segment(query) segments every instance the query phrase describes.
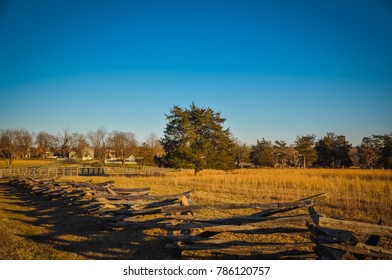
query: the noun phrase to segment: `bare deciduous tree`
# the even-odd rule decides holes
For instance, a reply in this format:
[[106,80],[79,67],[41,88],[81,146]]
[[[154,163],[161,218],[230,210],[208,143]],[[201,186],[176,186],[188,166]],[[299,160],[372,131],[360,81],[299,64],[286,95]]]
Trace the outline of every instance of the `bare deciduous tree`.
[[129,132],[128,133],[119,131],[113,131],[109,139],[110,148],[115,152],[117,158],[121,160],[122,164],[123,167],[125,163],[125,159],[134,154],[135,154],[138,145],[134,134]]
[[56,144],[62,157],[68,157],[69,152],[71,151],[72,139],[72,133],[71,135],[68,131],[68,129],[62,129],[62,131],[60,132],[58,132],[58,134],[56,138]]
[[240,168],[250,164],[250,160],[249,156],[250,156],[251,147],[243,143],[241,143],[237,138],[236,140],[236,151],[237,155],[236,157],[237,167]]
[[154,133],[150,133],[146,139],[146,141],[141,144],[138,148],[136,160],[139,164],[140,165],[155,165],[155,161],[153,160],[157,157],[160,157],[164,155],[164,152],[159,140],[156,134]]
[[33,133],[29,132],[26,128],[21,128],[16,130],[17,134],[17,140],[18,144],[17,148],[18,156],[21,158],[29,158],[30,156],[30,149],[33,143]]
[[86,138],[83,134],[77,133],[73,133],[71,137],[71,149],[75,152],[77,157],[80,158],[84,157],[83,156],[83,151],[87,146],[88,148],[88,143]]
[[95,157],[99,159],[102,164],[104,164],[105,156],[105,152],[107,144],[107,136],[108,134],[105,128],[100,128],[96,131],[90,131],[87,136],[89,141],[91,145],[94,150],[94,153]]
[[153,150],[154,157],[155,156],[162,156],[164,153],[164,151],[159,139],[155,133],[151,133],[147,138],[145,142],[144,143]]
[[6,161],[8,167],[11,167],[15,156],[16,156],[18,141],[17,134],[17,130],[15,129],[3,129],[1,130],[0,131],[0,151],[1,155]]
[[52,135],[44,131],[42,131],[37,134],[35,144],[36,142],[38,155],[42,158],[40,159],[45,159],[47,153],[50,149],[55,143],[55,136]]
[[291,167],[299,167],[300,163],[300,155],[298,151],[296,150],[294,145],[289,145],[291,146],[287,147],[287,165]]
[[11,166],[14,159],[17,158],[26,158],[30,156],[30,150],[33,140],[33,134],[23,128],[18,129],[4,129],[0,131],[0,155],[7,161],[7,166]]

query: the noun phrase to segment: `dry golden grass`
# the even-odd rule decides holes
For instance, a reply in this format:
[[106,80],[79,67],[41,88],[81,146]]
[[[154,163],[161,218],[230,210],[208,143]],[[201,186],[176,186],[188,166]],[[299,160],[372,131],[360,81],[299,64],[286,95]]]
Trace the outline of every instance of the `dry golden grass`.
[[[333,218],[352,220],[375,223],[381,218],[383,224],[392,225],[392,172],[388,170],[366,170],[296,169],[245,169],[229,172],[210,170],[205,170],[197,176],[191,171],[170,172],[163,176],[155,177],[134,177],[130,178],[124,177],[74,177],[73,180],[91,180],[98,182],[114,180],[117,187],[127,187],[131,188],[150,187],[153,194],[168,194],[194,190],[191,199],[194,204],[217,203],[239,203],[291,201],[321,193],[326,193],[328,197],[316,208],[319,212]],[[309,240],[306,234],[274,234],[264,235],[224,233],[217,238],[232,240],[240,239],[255,242],[305,242]],[[207,218],[246,214],[250,214],[253,210],[232,210],[228,211],[199,211],[194,214],[200,218]],[[192,258],[202,258],[215,257],[208,251],[200,251],[198,252],[185,252],[185,256]],[[295,214],[306,213],[306,209],[295,210]],[[165,235],[165,232],[153,231],[157,235]],[[389,248],[392,244],[386,241],[383,245]],[[152,230],[146,230],[144,233],[151,234]]]
[[[202,171],[198,176],[194,176],[192,171],[169,172],[165,176],[153,177],[134,177],[130,178],[124,177],[73,177],[72,180],[92,180],[96,182],[101,182],[109,179],[114,180],[116,186],[133,188],[142,187],[151,187],[153,194],[165,194],[181,192],[193,189],[192,201],[197,204],[210,203],[237,203],[291,201],[321,193],[326,193],[328,197],[318,209],[323,213],[334,218],[348,219],[366,222],[376,222],[381,218],[384,224],[392,225],[392,170],[363,170],[341,169],[337,170],[327,169],[243,169],[230,172],[211,170]],[[71,178],[63,178],[68,181]]]
[[[194,190],[191,199],[194,204],[217,203],[239,203],[291,201],[325,192],[329,197],[317,207],[318,211],[330,217],[376,223],[381,217],[383,224],[392,225],[392,170],[370,170],[286,169],[243,169],[230,172],[211,170],[202,171],[197,177],[189,170],[169,172],[162,176],[141,177],[62,177],[61,180],[104,182],[113,179],[116,187],[129,188],[150,187],[152,194],[170,194]],[[162,259],[173,258],[164,247],[166,231],[158,229],[139,231],[121,231],[109,232],[100,227],[100,217],[85,215],[82,209],[70,207],[60,201],[47,201],[37,198],[32,198],[30,194],[14,192],[12,188],[3,183],[0,188],[0,258],[13,259]],[[285,242],[304,241],[306,237],[281,234],[264,236],[248,235],[237,236],[233,233],[223,233],[218,238],[239,239],[251,241],[268,241]],[[224,212],[211,212],[194,213],[199,217],[208,217],[249,213],[242,210],[231,210]],[[201,252],[190,256],[204,258],[210,256]]]
[[[12,167],[18,167],[35,166],[44,165],[55,164],[58,162],[55,160],[51,160],[45,159],[47,160],[35,159],[17,159],[12,162]],[[0,161],[0,168],[6,168],[7,166],[7,162],[3,159],[1,160]]]

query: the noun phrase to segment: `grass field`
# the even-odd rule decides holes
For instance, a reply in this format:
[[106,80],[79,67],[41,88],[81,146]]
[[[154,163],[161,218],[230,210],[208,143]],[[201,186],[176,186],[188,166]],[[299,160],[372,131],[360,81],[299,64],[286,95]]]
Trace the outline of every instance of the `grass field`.
[[[17,167],[32,166],[47,165],[51,164],[55,164],[58,162],[55,160],[50,160],[32,159],[17,159],[12,162],[12,167]],[[0,161],[0,168],[6,168],[7,166],[7,162],[3,159],[1,160]]]
[[[140,177],[63,177],[62,180],[103,182],[109,180],[114,180],[117,187],[150,187],[153,194],[166,194],[182,192],[193,189],[192,202],[196,204],[211,203],[238,203],[291,201],[321,193],[326,193],[328,198],[317,207],[318,211],[330,217],[375,223],[381,218],[383,224],[392,225],[392,170],[379,170],[283,169],[243,169],[230,172],[207,170],[201,172],[198,176],[194,176],[192,171],[181,171],[169,172],[162,176]],[[161,259],[170,258],[163,247],[164,232],[160,230],[150,230],[142,232],[110,232],[102,231],[96,218],[82,215],[79,209],[70,208],[58,201],[48,201],[40,202],[30,199],[28,195],[15,192],[4,183],[0,188],[0,259],[101,259],[135,259],[154,258]]]
[[[290,201],[322,193],[326,193],[328,197],[320,208],[326,214],[336,218],[345,218],[368,222],[374,222],[381,218],[383,223],[392,225],[392,170],[353,170],[309,169],[305,170],[299,169],[243,169],[230,172],[211,170],[202,171],[198,176],[194,176],[192,171],[168,172],[165,176],[153,177],[136,177],[132,178],[118,177],[111,177],[118,187],[151,187],[153,194],[165,194],[181,192],[193,189],[192,201],[197,204],[210,203],[226,203],[235,201],[237,203],[260,202]],[[91,180],[98,183],[109,178],[88,177],[73,177],[72,180]],[[71,178],[63,178],[68,181]]]

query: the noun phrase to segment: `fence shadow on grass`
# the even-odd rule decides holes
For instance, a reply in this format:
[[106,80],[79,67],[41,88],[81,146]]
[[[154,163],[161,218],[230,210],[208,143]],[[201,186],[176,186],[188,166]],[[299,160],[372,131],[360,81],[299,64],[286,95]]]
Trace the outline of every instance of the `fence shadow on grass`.
[[[180,194],[162,195],[149,195],[149,188],[133,188],[129,189],[113,188],[113,181],[96,184],[88,183],[62,182],[51,179],[16,178],[0,187],[0,199],[8,196],[9,209],[0,209],[11,213],[8,218],[18,219],[14,224],[19,227],[22,222],[31,225],[31,229],[20,227],[20,237],[33,241],[32,244],[44,244],[63,252],[67,252],[91,259],[178,259],[183,258],[220,259],[362,259],[370,258],[381,259],[392,259],[392,249],[377,245],[382,238],[392,239],[392,227],[366,223],[333,219],[318,213],[313,206],[319,200],[325,198],[325,194],[320,194],[294,201],[273,203],[238,203],[193,205],[189,199],[192,190]],[[227,215],[215,217],[203,217],[203,211],[228,211],[250,209],[257,212],[250,215]],[[272,240],[264,239],[264,235],[272,235]],[[52,258],[57,259],[54,253]]]
[[[65,252],[74,253],[88,259],[102,259],[106,260],[133,259],[165,259],[170,257],[164,247],[165,243],[164,236],[152,235],[145,234],[142,230],[125,229],[119,230],[108,230],[104,225],[102,219],[98,216],[89,215],[85,205],[72,205],[68,202],[62,199],[54,199],[45,195],[36,195],[25,189],[17,186],[12,186],[7,183],[1,183],[0,186],[2,194],[7,196],[9,207],[1,210],[19,217],[12,219],[28,224],[32,227],[37,227],[37,231],[45,233],[29,234],[20,233],[18,236],[37,243],[50,245],[55,249]],[[16,210],[21,208],[25,208],[28,210]]]

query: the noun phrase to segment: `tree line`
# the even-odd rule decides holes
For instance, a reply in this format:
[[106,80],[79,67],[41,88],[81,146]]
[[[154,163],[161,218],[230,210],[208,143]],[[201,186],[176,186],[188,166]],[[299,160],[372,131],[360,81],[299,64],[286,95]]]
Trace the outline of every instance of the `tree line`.
[[106,158],[113,157],[121,161],[123,166],[127,157],[134,156],[137,162],[142,165],[154,165],[154,157],[163,155],[163,151],[158,138],[155,134],[151,133],[145,141],[139,144],[134,133],[129,132],[117,131],[108,132],[105,128],[100,128],[94,131],[90,131],[86,134],[68,132],[68,129],[63,129],[55,135],[42,131],[35,134],[24,128],[15,129],[14,128],[0,130],[0,157],[6,160],[9,167],[15,158],[38,158],[42,159],[53,158],[62,158],[66,159],[75,158],[83,158],[85,154],[92,150],[92,157],[104,164]]
[[364,137],[359,145],[354,146],[347,141],[345,136],[329,132],[317,141],[315,135],[309,135],[297,136],[294,144],[288,145],[285,141],[277,140],[272,142],[263,138],[257,140],[255,145],[242,144],[232,136],[229,128],[224,128],[224,123],[226,119],[222,117],[220,112],[215,112],[210,108],[197,107],[193,102],[189,108],[182,108],[174,105],[169,114],[165,115],[167,122],[163,137],[159,140],[156,135],[152,133],[143,143],[138,143],[134,134],[130,132],[114,131],[109,133],[104,127],[84,134],[72,133],[64,129],[54,135],[42,131],[35,134],[23,128],[17,129],[0,129],[0,157],[6,159],[9,167],[15,158],[35,157],[44,159],[51,155],[67,158],[71,152],[81,159],[87,147],[94,149],[94,158],[102,163],[111,155],[125,163],[126,158],[133,155],[138,163],[144,165],[154,165],[173,168],[189,168],[194,169],[196,173],[204,169],[219,169],[226,170],[245,167],[273,167],[277,168],[298,167],[346,168],[353,166],[363,168],[385,168],[390,169],[392,165],[392,133]]
[[370,169],[375,168],[381,168],[390,169],[392,166],[392,133],[381,135],[374,135],[367,137],[363,137],[362,141],[359,145],[354,146],[347,141],[345,135],[338,135],[332,132],[328,132],[325,136],[316,141],[316,135],[297,136],[294,145],[287,145],[286,142],[277,140],[273,143],[264,139],[258,140],[256,145],[249,146],[243,145],[239,150],[240,165],[249,162],[256,166],[281,167],[302,167],[307,168],[311,167],[330,168],[340,168],[357,167]]

